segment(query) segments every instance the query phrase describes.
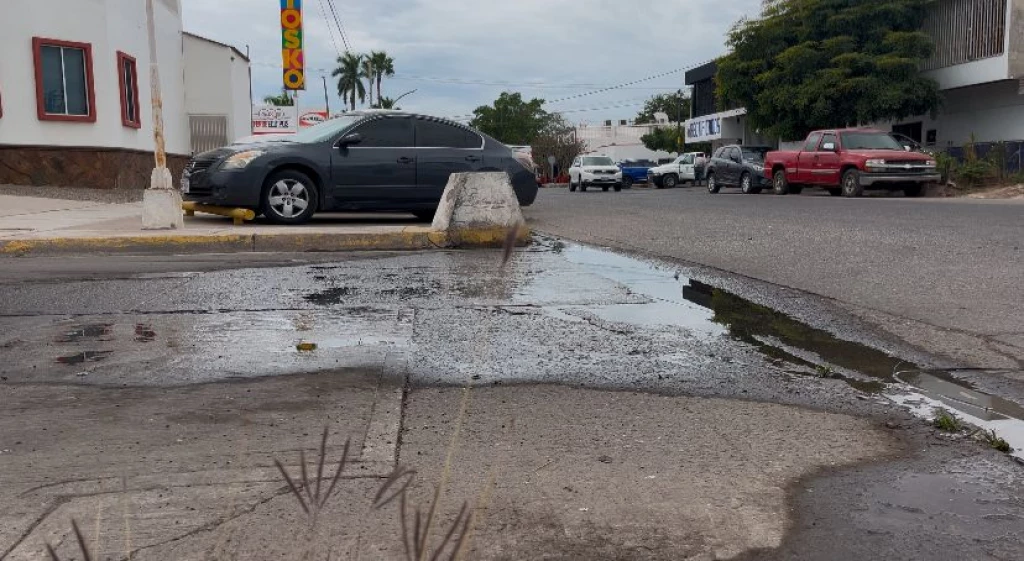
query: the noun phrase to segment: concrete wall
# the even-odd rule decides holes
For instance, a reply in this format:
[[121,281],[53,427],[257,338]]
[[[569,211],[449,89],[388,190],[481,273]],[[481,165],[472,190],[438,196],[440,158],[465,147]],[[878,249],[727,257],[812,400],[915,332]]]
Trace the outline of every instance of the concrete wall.
[[225,115],[228,120],[228,142],[251,135],[252,110],[249,87],[249,63],[240,53],[230,47],[199,37],[186,34],[184,38],[185,82],[185,107],[187,115]]
[[1019,95],[1019,82],[1015,80],[1005,80],[998,82],[942,92],[943,106],[936,118],[927,117],[907,119],[904,123],[922,122],[924,134],[931,128],[937,131],[936,147],[960,146],[969,141],[973,132],[976,142],[1024,140],[1024,95]]
[[1009,31],[1007,40],[1008,66],[1009,77],[1015,79],[1024,79],[1024,0],[1010,0],[1008,19],[1009,17]]
[[[4,48],[0,61],[0,89],[2,93],[3,115],[0,119],[0,145],[86,146],[153,151],[152,119],[145,3],[139,0],[34,0],[18,4],[17,10],[5,10]],[[36,85],[33,61],[32,38],[37,37],[91,43],[96,105],[96,123],[76,123],[41,121],[37,118]],[[189,136],[184,109],[183,75],[180,7],[175,0],[166,0],[155,4],[158,33],[158,52],[164,101],[165,129],[168,152],[188,154]],[[142,127],[138,130],[122,125],[116,52],[122,51],[137,59]]]

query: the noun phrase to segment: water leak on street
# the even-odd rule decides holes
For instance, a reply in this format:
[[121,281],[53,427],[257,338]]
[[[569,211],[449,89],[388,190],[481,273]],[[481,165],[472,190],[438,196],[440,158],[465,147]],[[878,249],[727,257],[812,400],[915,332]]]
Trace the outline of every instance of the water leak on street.
[[[863,344],[842,339],[827,331],[812,327],[787,315],[708,284],[682,276],[674,270],[610,251],[557,241],[559,253],[571,262],[585,267],[589,272],[621,284],[629,293],[645,297],[647,302],[590,307],[589,311],[608,321],[632,324],[647,328],[676,327],[689,330],[700,336],[727,336],[758,349],[774,364],[793,374],[837,379],[860,391],[884,396],[925,418],[931,418],[936,408],[951,410],[971,424],[995,432],[1010,443],[1018,457],[1024,457],[1024,407],[1008,400],[979,391],[970,384],[958,379],[950,371],[928,370]],[[551,292],[553,287],[530,286],[521,293],[534,297]],[[571,314],[571,308],[562,306],[551,311],[555,314]]]

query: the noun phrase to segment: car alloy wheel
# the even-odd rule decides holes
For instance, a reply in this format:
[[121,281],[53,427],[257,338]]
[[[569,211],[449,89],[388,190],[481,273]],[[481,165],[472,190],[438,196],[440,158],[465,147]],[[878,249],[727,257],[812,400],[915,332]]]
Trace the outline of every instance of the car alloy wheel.
[[776,171],[773,177],[773,190],[776,195],[787,195],[790,191],[789,184],[784,171],[780,169],[781,170]]
[[285,178],[275,183],[271,186],[268,198],[268,208],[279,217],[290,220],[294,220],[306,211],[311,201],[311,196],[307,186],[295,179]]
[[860,184],[858,170],[850,169],[844,173],[842,180],[843,185],[842,187],[843,195],[850,198],[859,197],[863,194],[863,188]]
[[664,177],[663,181],[665,188],[671,189],[676,187],[677,183],[676,177],[672,175]]
[[622,188],[631,188],[633,184],[633,181],[632,177],[628,176],[623,176],[622,184]]
[[747,194],[753,194],[752,183],[751,177],[749,173],[744,173],[741,179],[741,189],[742,193]]
[[716,176],[714,174],[710,174],[707,178],[707,187],[709,192],[713,194],[719,194],[720,188],[717,182]]

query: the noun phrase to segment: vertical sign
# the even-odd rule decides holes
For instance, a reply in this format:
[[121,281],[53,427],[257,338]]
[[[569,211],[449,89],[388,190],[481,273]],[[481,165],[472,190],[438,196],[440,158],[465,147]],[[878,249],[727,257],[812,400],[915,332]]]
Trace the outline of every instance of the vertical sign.
[[285,90],[305,90],[304,63],[304,42],[302,20],[302,0],[281,0],[282,49],[283,71],[283,82]]

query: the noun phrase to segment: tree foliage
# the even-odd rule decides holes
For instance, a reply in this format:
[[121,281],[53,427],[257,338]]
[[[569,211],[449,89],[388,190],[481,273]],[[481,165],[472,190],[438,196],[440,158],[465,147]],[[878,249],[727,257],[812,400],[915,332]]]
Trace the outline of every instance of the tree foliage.
[[568,170],[573,160],[585,151],[585,143],[579,139],[574,126],[558,114],[551,114],[543,128],[531,144],[533,159],[541,170],[550,170],[549,157],[555,156],[559,170]]
[[642,136],[641,141],[647,149],[654,151],[676,152],[680,152],[683,146],[683,141],[679,140],[681,136],[685,138],[685,133],[676,126],[656,127],[649,133]]
[[295,102],[294,98],[286,89],[279,95],[268,95],[263,98],[264,103],[276,106],[294,106]]
[[746,107],[752,125],[772,135],[787,139],[803,138],[810,130],[839,126],[848,126],[909,117],[934,112],[939,105],[938,84],[918,73],[919,65],[933,53],[933,42],[921,29],[929,0],[778,0],[770,5],[761,18],[739,21],[729,34],[728,43],[733,52],[719,60],[717,77],[719,98],[725,105]]
[[474,117],[470,125],[506,144],[515,145],[531,145],[549,122],[549,115],[543,108],[544,100],[535,98],[525,102],[520,93],[503,92],[492,105],[483,105],[474,110]]
[[357,99],[361,102],[366,102],[366,88],[363,82],[365,69],[363,65],[364,55],[347,52],[342,56],[338,57],[337,62],[338,66],[331,75],[338,78],[337,88],[339,97],[349,106],[350,110],[355,110]]
[[666,114],[670,121],[685,120],[689,118],[690,112],[690,98],[681,90],[676,92],[667,94],[657,94],[646,101],[643,109],[639,112],[634,120],[635,124],[647,124],[655,122],[654,114],[660,112]]

